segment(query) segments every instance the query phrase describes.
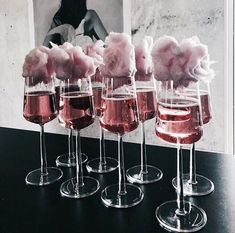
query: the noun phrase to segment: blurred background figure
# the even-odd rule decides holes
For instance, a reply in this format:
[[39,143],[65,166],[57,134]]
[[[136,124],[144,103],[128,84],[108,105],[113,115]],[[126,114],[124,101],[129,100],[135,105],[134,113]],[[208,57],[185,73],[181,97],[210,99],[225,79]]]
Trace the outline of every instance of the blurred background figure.
[[86,43],[100,39],[104,41],[105,38],[108,34],[101,20],[95,10],[87,9],[87,5],[86,0],[61,0],[60,8],[53,17],[51,25],[49,30],[44,40],[43,45],[50,47],[50,41],[56,44],[60,45],[67,41],[73,44],[82,46]]

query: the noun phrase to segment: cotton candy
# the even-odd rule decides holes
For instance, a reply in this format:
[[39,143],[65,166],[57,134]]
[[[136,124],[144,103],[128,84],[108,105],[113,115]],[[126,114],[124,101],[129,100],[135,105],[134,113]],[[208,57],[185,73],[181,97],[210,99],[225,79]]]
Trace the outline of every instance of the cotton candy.
[[196,82],[200,80],[207,82],[211,81],[215,75],[213,70],[209,67],[213,62],[210,61],[210,59],[207,46],[201,43],[198,37],[194,36],[190,38],[184,39],[179,44],[175,38],[167,36],[163,36],[156,41],[153,47],[152,54],[151,52],[154,65],[154,75],[156,79],[160,81],[164,81],[173,80],[174,86],[176,88],[179,86],[188,86],[190,82]]
[[71,77],[76,79],[81,78],[82,78],[94,75],[96,70],[96,67],[94,63],[94,59],[84,54],[81,47],[77,46],[68,50],[68,52],[73,58],[73,65]]
[[134,47],[131,42],[131,38],[128,34],[124,33],[110,33],[106,38],[105,43],[107,47],[104,50],[103,57],[104,65],[101,66],[102,72],[103,74],[107,76],[118,77],[130,76],[134,75],[135,71],[136,71]]
[[153,72],[152,71],[153,67],[152,62],[151,52],[153,44],[153,40],[152,37],[146,36],[141,40],[140,44],[135,47],[135,52],[136,68],[138,73],[148,74]]
[[49,82],[54,72],[51,59],[49,55],[50,49],[46,47],[42,46],[33,49],[26,55],[25,60],[23,66],[23,72],[22,76],[25,77],[32,77],[36,80],[34,84],[36,84],[43,81],[45,83]]
[[70,78],[70,77],[72,73],[73,65],[73,61],[72,57],[65,51],[72,47],[66,45],[58,46],[54,44],[52,44],[52,48],[50,52],[50,54],[55,72],[58,79],[64,80]]
[[89,56],[93,58],[96,66],[98,67],[103,64],[103,58],[104,46],[104,42],[101,40],[99,40],[95,43],[90,43],[85,45],[84,48],[84,53]]

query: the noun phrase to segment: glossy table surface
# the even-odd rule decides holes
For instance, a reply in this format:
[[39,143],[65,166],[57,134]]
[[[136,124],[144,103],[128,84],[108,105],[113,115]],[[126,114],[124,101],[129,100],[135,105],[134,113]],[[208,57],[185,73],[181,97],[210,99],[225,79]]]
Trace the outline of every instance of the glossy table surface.
[[[100,181],[101,187],[97,193],[92,196],[80,200],[68,199],[60,196],[59,190],[61,182],[75,175],[75,169],[63,168],[64,176],[60,181],[45,187],[34,187],[25,185],[25,177],[28,172],[40,167],[39,146],[39,133],[27,131],[0,128],[0,233],[91,233],[95,232],[102,233],[160,233],[166,231],[160,227],[155,217],[155,208],[165,201],[176,199],[176,195],[171,183],[172,178],[176,175],[176,150],[172,148],[167,148],[152,146],[147,146],[148,160],[149,164],[156,165],[162,170],[164,175],[162,180],[156,183],[147,185],[141,187],[145,194],[144,199],[139,205],[128,209],[117,209],[104,207],[100,195],[103,188],[118,181],[118,175],[117,171],[103,175],[90,174]],[[204,233],[235,233],[235,156],[231,155],[201,152],[197,152],[198,173],[210,178],[215,183],[215,191],[206,197],[186,198],[206,211],[208,219],[207,225],[199,232]],[[46,138],[48,161],[48,166],[54,166],[56,157],[67,150],[67,138],[63,135],[47,134]],[[139,163],[140,151],[140,144],[124,143],[125,157],[125,167],[128,168]],[[90,159],[98,156],[99,148],[99,143],[97,139],[82,138],[82,150],[88,155]],[[107,156],[117,158],[117,143],[113,141],[106,141]],[[188,152],[184,151],[184,158],[185,171],[188,171]]]

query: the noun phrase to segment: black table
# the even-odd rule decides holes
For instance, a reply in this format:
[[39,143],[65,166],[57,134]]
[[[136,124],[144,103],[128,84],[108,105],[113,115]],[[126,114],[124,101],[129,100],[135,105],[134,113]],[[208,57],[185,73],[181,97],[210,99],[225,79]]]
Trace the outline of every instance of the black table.
[[[149,164],[155,165],[162,169],[164,176],[160,182],[153,184],[141,186],[145,194],[144,200],[137,206],[127,209],[106,208],[101,201],[100,195],[101,191],[106,185],[118,182],[117,171],[103,175],[90,175],[100,180],[101,187],[99,191],[92,196],[78,200],[63,198],[58,194],[61,182],[75,175],[75,170],[66,168],[62,169],[64,173],[62,180],[45,187],[34,187],[25,185],[25,177],[28,172],[40,167],[39,144],[39,133],[14,129],[0,128],[0,233],[91,233],[95,232],[102,233],[160,233],[166,231],[160,227],[155,217],[155,210],[157,206],[166,201],[175,199],[176,195],[171,183],[172,178],[176,175],[176,149],[151,146],[147,146]],[[235,158],[231,155],[197,152],[198,172],[210,178],[215,183],[215,190],[211,195],[195,198],[189,198],[189,200],[203,208],[206,212],[208,217],[208,224],[199,232],[206,233],[235,233]],[[60,154],[66,152],[67,146],[67,138],[63,135],[47,134],[46,139],[48,159],[48,165],[55,166],[55,158]],[[124,148],[125,152],[126,168],[139,163],[140,151],[140,146],[137,144],[125,143]],[[82,138],[82,149],[91,158],[98,156],[99,143],[96,139]],[[117,156],[117,142],[107,141],[107,155]],[[188,163],[188,153],[185,151],[185,168]]]

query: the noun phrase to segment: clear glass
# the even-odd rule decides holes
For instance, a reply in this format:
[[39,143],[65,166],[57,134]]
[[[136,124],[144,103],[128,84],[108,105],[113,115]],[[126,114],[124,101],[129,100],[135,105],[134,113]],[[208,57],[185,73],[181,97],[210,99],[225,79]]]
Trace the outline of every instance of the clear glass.
[[104,77],[103,82],[104,86],[102,92],[102,108],[100,120],[100,123],[103,128],[108,131],[114,133],[118,135],[118,165],[119,183],[107,187],[103,190],[101,194],[101,198],[104,204],[111,207],[118,208],[126,208],[134,206],[138,204],[142,201],[144,195],[142,191],[139,187],[132,184],[127,184],[124,163],[123,139],[123,135],[127,133],[132,131],[137,128],[139,123],[138,119],[137,106],[135,86],[135,82],[133,77]]
[[[183,175],[184,190],[184,194],[188,196],[202,196],[207,195],[213,192],[214,190],[214,184],[211,180],[204,176],[200,175],[196,173],[196,155],[195,144],[194,142],[190,148],[190,156],[189,173]],[[202,120],[204,125],[208,123],[211,119],[212,118],[211,107],[210,89],[209,82],[205,83],[201,81],[199,84],[200,91],[200,95],[202,114]],[[177,188],[177,180],[175,177],[172,181],[174,188]],[[186,92],[186,94],[193,94],[193,92],[189,90],[189,93]]]
[[143,184],[153,183],[158,181],[162,178],[163,174],[161,170],[154,166],[147,164],[147,157],[145,139],[145,121],[155,118],[156,114],[156,107],[157,105],[155,85],[154,79],[152,74],[147,75],[141,74],[136,73],[135,80],[136,78],[136,91],[138,108],[140,124],[141,128],[141,164],[130,168],[126,171],[128,181],[132,183],[136,183]]
[[202,135],[202,122],[199,90],[198,83],[193,83],[190,88],[194,89],[197,94],[194,96],[190,96],[185,95],[185,88],[179,88],[175,89],[173,81],[166,81],[164,82],[157,82],[157,107],[156,130],[156,135],[162,139],[177,146],[177,200],[163,203],[156,210],[156,216],[161,226],[170,231],[181,232],[194,232],[199,230],[204,227],[207,221],[206,213],[200,208],[184,200],[183,168],[183,163],[182,144],[189,144],[198,141]]
[[40,81],[34,77],[25,77],[24,94],[24,98],[23,115],[25,119],[33,123],[39,124],[41,129],[40,134],[40,148],[41,168],[32,171],[27,175],[25,180],[27,184],[37,186],[42,186],[47,185],[53,183],[57,181],[62,177],[63,173],[60,169],[52,167],[47,167],[47,160],[45,143],[44,128],[44,124],[52,120],[57,116],[57,112],[55,104],[55,91],[53,78],[46,80],[46,82]]
[[[104,131],[102,127],[100,127],[100,144],[99,157],[96,158],[89,161],[88,162],[86,166],[88,172],[101,173],[99,174],[106,173],[113,171],[118,168],[118,163],[116,159],[109,157],[106,156],[105,145]],[[101,101],[102,87],[103,87],[101,74],[98,68],[95,75],[92,78],[92,86],[94,99],[94,103],[96,115],[98,117],[100,117],[101,113]]]
[[[57,166],[66,167],[72,167],[76,166],[75,152],[74,147],[73,136],[72,129],[69,129],[68,132],[68,153],[66,153],[59,155],[56,159],[56,164]],[[57,78],[56,80],[56,85],[55,89],[56,93],[56,108],[59,113],[60,92],[60,82]],[[82,154],[82,163],[84,163],[87,161],[88,157],[83,152]]]
[[61,184],[60,191],[61,195],[70,198],[83,198],[94,194],[99,188],[99,184],[98,180],[88,176],[83,176],[82,157],[81,149],[80,130],[87,127],[93,123],[95,118],[93,100],[91,82],[89,77],[85,78],[80,79],[68,79],[61,82],[60,91],[60,97],[59,120],[62,125],[67,128],[75,130],[76,142],[76,147],[75,151],[76,159],[76,177],[68,180]]

